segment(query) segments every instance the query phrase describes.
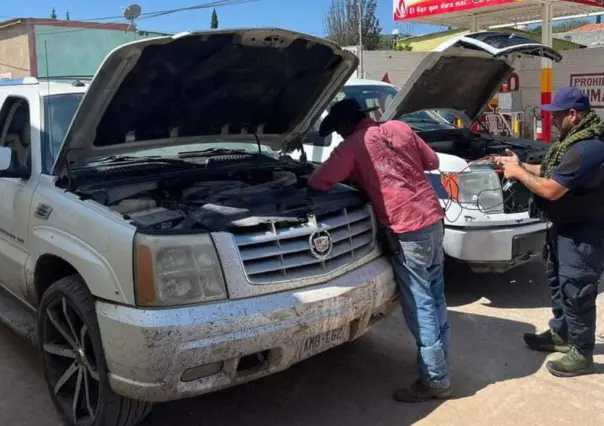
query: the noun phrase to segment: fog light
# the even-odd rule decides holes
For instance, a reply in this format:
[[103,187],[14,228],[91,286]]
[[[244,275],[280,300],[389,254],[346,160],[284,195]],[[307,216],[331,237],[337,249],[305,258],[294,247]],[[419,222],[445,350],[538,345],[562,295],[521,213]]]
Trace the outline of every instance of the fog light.
[[213,375],[221,372],[223,368],[223,362],[217,362],[215,363],[207,364],[191,368],[184,371],[181,377],[181,382],[189,382]]

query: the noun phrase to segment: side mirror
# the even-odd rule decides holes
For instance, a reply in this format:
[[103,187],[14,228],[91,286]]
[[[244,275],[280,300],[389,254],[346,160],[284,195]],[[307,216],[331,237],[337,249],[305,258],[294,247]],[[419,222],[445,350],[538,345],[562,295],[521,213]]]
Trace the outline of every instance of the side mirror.
[[0,147],[0,178],[16,178],[27,179],[31,176],[31,172],[27,167],[23,166],[16,161],[16,156],[14,152],[11,148],[7,147]]

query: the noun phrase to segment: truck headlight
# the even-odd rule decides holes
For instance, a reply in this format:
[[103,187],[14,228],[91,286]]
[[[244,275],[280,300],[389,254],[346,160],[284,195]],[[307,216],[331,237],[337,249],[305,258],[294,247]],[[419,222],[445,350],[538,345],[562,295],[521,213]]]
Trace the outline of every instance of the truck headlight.
[[136,301],[139,306],[161,307],[192,304],[225,299],[227,295],[225,283],[221,268],[213,242],[209,234],[169,236],[157,236],[141,234],[137,234],[135,238],[134,251],[134,276]]
[[456,173],[443,173],[442,178],[442,185],[452,199],[469,209],[479,210],[485,213],[503,213],[504,209],[504,200],[500,181],[496,171],[489,169],[476,169],[471,171]]

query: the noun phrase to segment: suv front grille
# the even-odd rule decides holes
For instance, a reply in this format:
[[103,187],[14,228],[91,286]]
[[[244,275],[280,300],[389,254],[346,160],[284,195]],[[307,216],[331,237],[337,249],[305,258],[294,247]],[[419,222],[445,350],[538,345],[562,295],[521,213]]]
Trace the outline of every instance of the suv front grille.
[[[307,278],[326,274],[343,267],[361,258],[371,252],[375,245],[376,238],[375,221],[371,207],[366,205],[360,207],[343,209],[336,212],[316,217],[316,224],[307,223],[294,225],[288,224],[282,225],[273,223],[260,230],[256,227],[253,232],[235,232],[234,236],[248,280],[254,284],[265,284]],[[331,238],[332,247],[330,255],[323,261],[312,254],[310,246],[311,235],[318,231],[327,231]]]

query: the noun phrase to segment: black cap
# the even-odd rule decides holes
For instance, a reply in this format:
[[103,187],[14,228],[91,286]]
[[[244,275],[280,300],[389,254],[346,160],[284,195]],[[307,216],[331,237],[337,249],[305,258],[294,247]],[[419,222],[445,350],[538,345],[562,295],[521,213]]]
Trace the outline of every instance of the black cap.
[[367,108],[362,108],[358,101],[352,98],[347,98],[335,103],[330,109],[328,114],[322,122],[321,122],[319,130],[319,136],[324,137],[332,133],[335,129],[337,124],[343,121],[350,119],[360,112],[365,113],[371,112],[379,109],[379,106]]

